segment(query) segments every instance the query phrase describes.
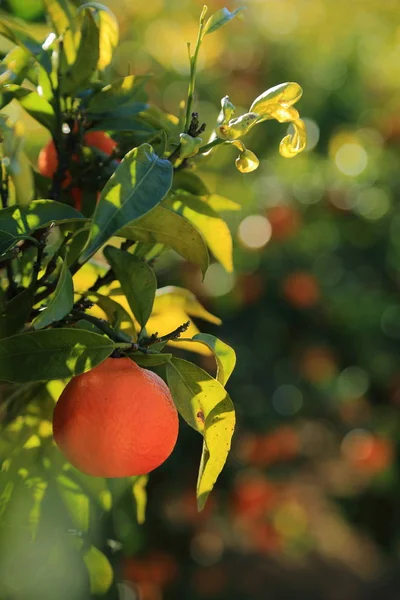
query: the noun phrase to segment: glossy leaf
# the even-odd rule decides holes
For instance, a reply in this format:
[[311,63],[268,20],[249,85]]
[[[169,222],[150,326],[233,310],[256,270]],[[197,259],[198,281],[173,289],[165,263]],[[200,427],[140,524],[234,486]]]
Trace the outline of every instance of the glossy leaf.
[[5,209],[0,210],[0,230],[6,231],[14,235],[25,234],[46,226],[53,222],[57,224],[84,219],[83,215],[68,205],[51,200],[37,200],[32,202],[26,207],[11,206]]
[[137,520],[139,524],[143,524],[145,521],[145,514],[147,501],[147,497],[146,486],[148,482],[149,476],[147,475],[141,475],[133,478],[132,488],[132,492],[136,503],[136,510]]
[[93,10],[94,17],[99,28],[99,44],[100,52],[97,67],[100,70],[104,70],[111,62],[114,51],[118,44],[119,38],[119,29],[118,22],[112,11],[106,6],[97,2],[89,2],[84,4],[80,7],[80,11],[88,8]]
[[31,287],[26,289],[7,302],[4,307],[0,311],[0,338],[5,338],[18,333],[29,319],[29,316],[33,305],[34,291]]
[[221,320],[217,317],[205,309],[197,299],[193,293],[186,289],[175,286],[166,286],[157,290],[154,306],[154,312],[166,312],[169,310],[181,309],[190,316],[197,317],[214,324],[219,325],[221,324]]
[[199,265],[204,275],[208,267],[209,259],[207,248],[202,235],[186,218],[162,206],[157,206],[143,217],[137,220],[133,223],[123,228],[118,234],[122,237],[147,243],[160,243],[174,250],[191,263]]
[[[95,94],[89,103],[87,111],[89,115],[101,115],[107,117],[115,113],[116,109],[126,105],[130,108],[135,102],[143,107],[146,96],[143,91],[143,87],[150,77],[146,76],[137,76],[131,75],[117,79],[111,84],[105,87]],[[121,113],[116,113],[119,117]]]
[[107,358],[115,348],[114,343],[106,337],[86,331],[69,328],[61,328],[23,333],[0,340],[0,381],[8,381],[18,383],[68,378],[89,370]]
[[71,95],[85,85],[86,85],[96,71],[100,53],[99,44],[99,30],[91,11],[87,10],[84,15],[81,32],[81,38],[75,61],[69,68],[63,76],[61,82],[62,93]]
[[233,271],[232,252],[232,239],[230,231],[224,220],[204,201],[199,198],[189,195],[179,195],[169,198],[165,201],[165,205],[171,208],[188,219],[203,235],[211,252],[228,273]]
[[182,359],[173,358],[167,365],[167,379],[178,411],[188,424],[204,436],[203,451],[197,485],[197,495],[199,511],[203,508],[208,497],[226,461],[230,449],[231,441],[235,425],[235,415],[233,403],[222,385],[199,367]]
[[207,21],[203,31],[203,36],[214,32],[236,17],[238,14],[244,10],[244,8],[239,8],[231,12],[226,8],[222,8],[213,14]]
[[118,249],[108,245],[104,250],[104,254],[121,284],[122,289],[128,301],[130,307],[136,319],[142,328],[146,325],[152,311],[157,285],[156,278],[153,271],[146,262],[127,252]]
[[143,216],[162,201],[171,187],[173,169],[172,164],[167,160],[160,159],[154,152],[151,146],[147,144],[143,144],[127,154],[105,186],[93,217],[93,221],[88,245],[81,259],[83,263],[112,236],[129,223]]
[[236,361],[236,354],[233,348],[221,340],[214,336],[209,334],[200,333],[195,335],[192,339],[205,345],[212,350],[217,362],[217,372],[216,379],[224,386],[226,385],[235,367]]
[[72,310],[74,299],[74,292],[72,278],[71,274],[69,270],[67,261],[64,260],[61,267],[60,274],[55,291],[49,297],[47,307],[39,313],[39,315],[33,320],[33,329],[41,329],[48,326],[52,323],[60,320],[67,315]]

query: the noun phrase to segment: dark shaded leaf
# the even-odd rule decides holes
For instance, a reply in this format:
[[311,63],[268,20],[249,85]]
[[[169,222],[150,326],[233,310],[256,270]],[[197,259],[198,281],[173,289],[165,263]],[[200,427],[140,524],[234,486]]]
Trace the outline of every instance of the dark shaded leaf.
[[48,326],[52,323],[60,320],[66,316],[72,310],[74,299],[74,291],[72,277],[68,267],[68,262],[64,260],[61,267],[60,274],[55,291],[49,297],[47,307],[33,320],[33,329],[41,329]]
[[45,381],[71,377],[89,370],[107,358],[113,351],[115,347],[114,343],[106,337],[87,331],[69,328],[58,328],[24,333],[0,340],[0,380],[21,383],[35,381]]
[[122,289],[127,299],[132,312],[142,328],[146,325],[152,311],[157,285],[156,279],[153,271],[146,262],[129,253],[118,249],[108,245],[104,250],[104,255],[111,266],[121,284]]

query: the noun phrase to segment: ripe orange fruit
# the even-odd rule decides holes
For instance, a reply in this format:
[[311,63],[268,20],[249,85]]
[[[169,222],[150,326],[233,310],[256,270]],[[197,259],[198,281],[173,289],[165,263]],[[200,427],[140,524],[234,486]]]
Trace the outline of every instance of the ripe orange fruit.
[[55,407],[53,418],[53,431],[55,442],[68,460],[81,471],[89,475],[110,478],[146,474],[159,466],[169,457],[176,443],[178,432],[178,415],[168,387],[158,375],[140,367],[128,358],[108,358],[93,369],[74,378],[67,384]]
[[[53,140],[50,140],[41,150],[38,157],[38,167],[40,174],[51,179],[58,168],[58,159],[56,149]],[[115,141],[103,131],[89,131],[84,136],[84,141],[85,145],[95,148],[106,154],[110,155],[117,145]],[[71,175],[69,171],[67,171],[64,179],[63,186],[64,190],[71,182]],[[78,162],[78,156],[76,154],[72,157],[75,162]]]

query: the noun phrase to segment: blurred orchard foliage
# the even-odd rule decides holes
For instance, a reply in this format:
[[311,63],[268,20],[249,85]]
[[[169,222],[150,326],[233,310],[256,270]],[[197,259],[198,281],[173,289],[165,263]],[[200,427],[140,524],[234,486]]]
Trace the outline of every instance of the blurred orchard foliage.
[[[229,386],[239,417],[233,452],[218,489],[202,515],[196,512],[192,456],[201,452],[196,437],[186,429],[171,460],[150,481],[147,524],[135,526],[128,508],[121,504],[108,528],[124,541],[123,552],[114,547],[114,562],[132,589],[125,596],[142,600],[272,598],[343,599],[388,598],[395,581],[375,592],[371,581],[382,579],[398,560],[400,549],[399,473],[400,213],[399,205],[400,95],[398,0],[352,2],[321,0],[249,0],[242,19],[211,36],[199,59],[198,89],[195,104],[201,122],[214,123],[220,109],[219,100],[227,93],[241,115],[259,91],[283,81],[298,81],[305,91],[301,106],[309,137],[307,150],[289,163],[275,152],[287,125],[276,123],[249,133],[247,140],[261,162],[255,174],[237,175],[229,148],[216,154],[213,166],[202,165],[207,185],[241,204],[242,209],[225,214],[235,238],[235,274],[226,273],[218,263],[211,266],[203,284],[198,270],[180,261],[158,263],[158,278],[188,286],[211,311],[223,318],[223,326],[210,329],[237,349],[238,364]],[[154,73],[148,89],[153,102],[174,114],[187,89],[187,60],[182,48],[195,37],[201,0],[152,0],[148,2],[107,1],[120,21],[122,40],[112,67],[117,75]],[[41,2],[8,0],[9,9],[40,30]],[[42,145],[41,132],[26,117],[26,127],[32,126],[27,152],[33,157]],[[182,480],[171,489],[169,476],[179,465]],[[225,3],[209,1],[210,10],[221,8]],[[206,355],[199,364],[212,368]]]

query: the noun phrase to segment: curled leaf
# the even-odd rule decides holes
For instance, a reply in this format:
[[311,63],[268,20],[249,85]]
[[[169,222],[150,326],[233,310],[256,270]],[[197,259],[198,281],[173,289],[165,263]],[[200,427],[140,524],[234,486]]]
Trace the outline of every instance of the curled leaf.
[[241,116],[236,119],[232,120],[227,124],[221,124],[217,129],[217,134],[221,139],[229,141],[234,140],[243,136],[248,133],[248,132],[257,122],[259,115],[253,112],[249,112]]
[[221,101],[221,105],[223,116],[223,122],[226,123],[232,118],[235,112],[235,107],[230,101],[229,96],[225,96]]
[[[303,92],[301,86],[294,82],[286,82],[273,87],[265,91],[254,100],[250,108],[250,112],[254,112],[267,118],[277,119],[280,122],[284,122],[282,119],[286,113],[287,117],[292,112],[289,110],[301,97]],[[292,120],[290,117],[286,120]]]
[[307,140],[306,130],[304,122],[300,119],[296,119],[292,124],[294,128],[294,133],[286,135],[282,140],[280,144],[279,150],[281,155],[286,158],[291,158],[295,156],[305,148]]

